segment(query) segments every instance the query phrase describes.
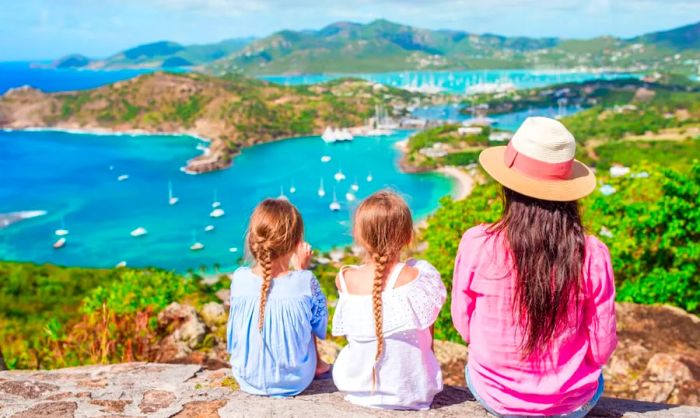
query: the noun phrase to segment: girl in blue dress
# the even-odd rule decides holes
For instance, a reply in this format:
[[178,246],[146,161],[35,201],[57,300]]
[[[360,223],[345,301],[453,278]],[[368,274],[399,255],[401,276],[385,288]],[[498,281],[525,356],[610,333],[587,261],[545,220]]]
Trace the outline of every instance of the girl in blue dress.
[[328,316],[326,300],[317,280],[307,268],[311,257],[310,246],[303,241],[303,221],[297,209],[285,199],[266,199],[256,207],[251,217],[246,240],[247,251],[254,261],[253,267],[241,267],[234,272],[231,278],[230,313],[227,328],[227,338],[233,374],[243,391],[257,395],[280,396],[293,396],[305,390],[316,376],[326,375],[331,367],[320,359],[315,344],[317,338],[325,339]]

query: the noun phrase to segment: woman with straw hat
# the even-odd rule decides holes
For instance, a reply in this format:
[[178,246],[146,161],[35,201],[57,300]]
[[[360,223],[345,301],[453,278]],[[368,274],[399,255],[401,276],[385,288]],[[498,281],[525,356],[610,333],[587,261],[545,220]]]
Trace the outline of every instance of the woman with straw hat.
[[614,281],[608,248],[595,237],[585,235],[577,202],[595,189],[596,183],[593,171],[574,158],[576,142],[571,133],[557,120],[541,117],[530,117],[524,122],[506,146],[488,148],[481,153],[479,160],[486,172],[503,186],[504,210],[501,219],[493,224],[473,227],[465,233],[460,244],[455,264],[451,311],[454,325],[469,345],[469,356],[466,374],[468,385],[475,398],[491,413],[497,416],[529,416],[533,415],[583,417],[592,409],[604,390],[601,368],[608,360],[617,344],[614,297]]

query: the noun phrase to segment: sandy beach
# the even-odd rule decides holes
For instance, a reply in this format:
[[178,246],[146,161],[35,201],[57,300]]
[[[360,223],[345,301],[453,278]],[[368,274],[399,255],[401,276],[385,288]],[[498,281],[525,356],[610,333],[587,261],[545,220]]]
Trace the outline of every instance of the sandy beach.
[[453,194],[453,198],[456,200],[460,200],[466,198],[471,192],[474,185],[474,179],[470,174],[458,167],[454,166],[445,166],[437,169],[436,171],[452,178],[456,181],[457,185],[456,189]]

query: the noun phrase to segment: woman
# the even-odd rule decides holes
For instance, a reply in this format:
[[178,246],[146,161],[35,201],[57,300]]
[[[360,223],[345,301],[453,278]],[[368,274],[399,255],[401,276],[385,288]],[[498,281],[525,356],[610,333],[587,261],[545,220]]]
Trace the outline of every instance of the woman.
[[497,416],[529,416],[533,415],[583,417],[591,410],[604,390],[601,368],[609,359],[617,343],[616,335],[613,274],[608,249],[599,240],[584,233],[577,202],[595,189],[595,176],[588,167],[574,159],[575,139],[561,123],[550,118],[530,117],[516,132],[508,145],[486,149],[480,154],[480,162],[486,172],[502,185],[505,204],[502,218],[494,224],[477,226],[467,231],[462,238],[455,264],[451,311],[455,327],[469,344],[469,360],[466,369],[467,382],[474,396],[488,411]]

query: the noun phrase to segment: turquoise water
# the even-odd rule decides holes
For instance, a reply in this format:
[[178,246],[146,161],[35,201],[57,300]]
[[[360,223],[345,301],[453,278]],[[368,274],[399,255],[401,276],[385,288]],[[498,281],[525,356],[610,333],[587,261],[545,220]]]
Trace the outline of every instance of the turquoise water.
[[74,69],[63,69],[39,68],[28,62],[0,62],[0,95],[12,88],[28,85],[46,92],[50,92],[89,89],[122,80],[132,78],[141,74],[153,71],[148,69],[100,70]]
[[553,84],[571,82],[581,82],[596,79],[608,80],[621,78],[638,77],[628,73],[594,72],[523,70],[464,70],[462,71],[415,71],[376,73],[367,73],[296,75],[263,76],[259,78],[276,83],[289,85],[308,84],[313,84],[343,77],[358,77],[379,83],[401,88],[410,87],[434,86],[440,88],[447,93],[464,93],[468,87],[481,83],[498,83],[510,82],[517,88],[527,88],[540,87]]
[[[464,93],[467,87],[480,83],[512,82],[517,88],[531,88],[566,82],[579,82],[594,79],[608,79],[632,77],[637,76],[623,73],[522,70],[466,70],[462,71],[411,71],[403,72],[293,75],[261,76],[260,78],[276,83],[292,85],[318,83],[342,77],[357,77],[397,87],[437,86],[449,93]],[[49,92],[88,89],[131,78],[154,70],[148,69],[103,70],[37,68],[28,62],[0,62],[0,95],[10,88],[28,85]]]
[[[48,215],[23,221],[0,230],[0,259],[102,267],[111,267],[124,260],[131,266],[157,266],[180,271],[219,263],[225,268],[233,268],[242,254],[244,229],[250,212],[262,198],[280,196],[280,188],[298,206],[307,224],[307,239],[316,249],[349,244],[350,212],[356,203],[348,203],[344,197],[356,177],[359,185],[358,200],[383,187],[391,187],[404,194],[417,217],[423,217],[436,208],[439,198],[450,193],[453,181],[437,174],[402,174],[396,165],[399,155],[393,144],[410,134],[404,131],[388,138],[356,138],[353,142],[327,145],[318,137],[294,139],[251,147],[238,156],[230,169],[196,176],[185,174],[179,170],[186,160],[200,153],[196,148],[200,141],[186,136],[110,136],[48,132],[0,132],[0,213],[28,210],[46,210]],[[61,228],[62,218],[69,233],[65,248],[54,250],[55,230]],[[215,190],[226,214],[215,220],[209,216]],[[343,209],[332,213],[328,207],[334,186]],[[168,205],[167,188],[170,181],[180,202],[173,206]],[[206,247],[199,252],[188,248],[194,241],[193,233]],[[138,227],[147,228],[148,235],[132,238],[129,233]],[[332,177],[340,168],[348,178],[339,184]],[[328,194],[319,199],[317,191],[322,177]],[[326,154],[332,157],[331,162],[323,164],[319,158]],[[374,180],[368,184],[366,177],[371,169]],[[215,231],[204,232],[206,225],[215,225]],[[122,173],[130,177],[125,181],[116,181]],[[288,191],[293,184],[297,190],[293,195]],[[238,253],[229,252],[230,247],[238,247]]]
[[[495,120],[494,127],[502,130],[515,131],[529,116],[542,116],[554,118],[554,117],[571,115],[584,109],[579,106],[565,106],[560,109],[557,107],[543,107],[515,112],[500,114],[488,115],[488,117]],[[418,108],[412,114],[416,117],[437,120],[462,121],[472,118],[472,114],[463,114],[459,112],[460,107],[456,105],[440,105]]]

